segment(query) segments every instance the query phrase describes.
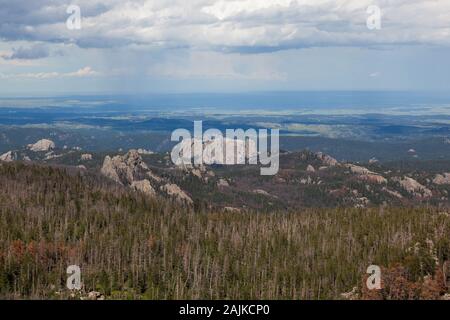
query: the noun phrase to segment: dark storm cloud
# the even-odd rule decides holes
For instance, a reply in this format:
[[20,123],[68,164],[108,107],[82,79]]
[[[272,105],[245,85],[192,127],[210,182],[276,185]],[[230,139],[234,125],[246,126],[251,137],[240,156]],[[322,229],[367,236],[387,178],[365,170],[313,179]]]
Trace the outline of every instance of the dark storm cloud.
[[5,55],[2,57],[6,60],[18,60],[23,59],[28,60],[41,59],[50,56],[50,51],[47,46],[41,45],[37,45],[30,47],[26,48],[26,47],[13,48],[12,53],[9,55]]

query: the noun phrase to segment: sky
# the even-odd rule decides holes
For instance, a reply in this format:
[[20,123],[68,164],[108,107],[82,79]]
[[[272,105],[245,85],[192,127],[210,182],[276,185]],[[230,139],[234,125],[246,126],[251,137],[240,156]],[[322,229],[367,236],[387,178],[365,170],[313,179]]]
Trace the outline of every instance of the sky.
[[[342,90],[383,90],[450,91],[450,0],[167,0],[72,0],[0,0],[0,94],[16,96],[38,94],[101,93],[210,92]],[[78,21],[77,8],[81,11]]]

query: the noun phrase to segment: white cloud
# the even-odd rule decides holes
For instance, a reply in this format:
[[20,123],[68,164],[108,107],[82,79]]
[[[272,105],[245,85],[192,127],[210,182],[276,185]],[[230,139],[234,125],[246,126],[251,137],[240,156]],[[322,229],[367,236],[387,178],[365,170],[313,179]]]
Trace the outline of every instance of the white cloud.
[[93,70],[91,67],[87,66],[74,72],[63,74],[63,76],[72,77],[81,77],[96,76],[100,74],[99,72]]
[[210,6],[206,6],[202,8],[202,11],[208,14],[210,14],[221,20],[222,20],[244,14],[250,14],[259,11],[270,9],[277,11],[281,9],[289,8],[295,1],[289,0],[283,0],[261,1],[251,1],[247,0],[239,1],[225,1],[221,0],[214,3]]
[[73,72],[62,73],[58,72],[38,72],[20,73],[6,74],[0,73],[0,78],[5,79],[46,79],[63,78],[86,77],[97,76],[101,74],[93,70],[88,66]]
[[[344,88],[380,86],[407,88],[427,83],[430,88],[448,82],[448,59],[446,55],[450,47],[450,0],[132,0],[77,0],[70,2],[81,6],[82,30],[68,30],[66,26],[68,4],[57,0],[0,0],[0,79],[53,79],[53,81],[36,81],[36,87],[71,87],[73,81],[58,80],[98,77],[95,88],[87,81],[79,81],[78,87],[97,90],[113,87],[120,91],[125,87],[147,89],[150,82],[154,88],[172,89],[173,84],[201,90],[205,87],[221,88],[228,84],[229,88],[248,89]],[[368,5],[379,5],[382,11],[382,30],[369,30],[366,25]],[[17,82],[2,81],[4,90],[16,90]],[[45,50],[30,50],[40,48],[35,45],[42,45]]]
[[[356,46],[412,44],[450,45],[450,1],[446,0],[238,0],[151,0],[122,1],[78,0],[83,18],[81,30],[68,30],[65,26],[65,7],[59,3],[49,0],[41,0],[31,6],[25,15],[17,13],[17,8],[27,8],[29,1],[22,0],[4,4],[0,16],[0,37],[11,40],[23,39],[59,42],[74,42],[83,47],[102,47],[125,46],[132,44],[143,44],[161,48],[183,47],[209,49],[222,51],[255,52],[269,51],[316,46]],[[366,28],[367,8],[371,4],[379,5],[383,13],[382,29],[374,32]]]

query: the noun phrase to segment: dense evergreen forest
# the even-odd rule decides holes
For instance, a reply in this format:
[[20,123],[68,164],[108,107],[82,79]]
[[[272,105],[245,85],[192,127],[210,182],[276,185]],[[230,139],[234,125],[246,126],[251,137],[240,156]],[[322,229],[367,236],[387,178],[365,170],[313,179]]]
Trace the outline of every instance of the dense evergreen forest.
[[[0,297],[9,299],[78,298],[92,291],[98,291],[108,299],[337,299],[347,298],[412,299],[439,299],[446,295],[447,262],[450,258],[450,217],[448,211],[432,207],[400,208],[383,207],[366,209],[299,209],[295,211],[269,213],[208,211],[161,198],[153,198],[126,189],[95,176],[62,168],[14,163],[0,165]],[[383,289],[376,291],[365,290],[366,269],[371,264],[382,266]],[[83,287],[79,292],[72,292],[65,288],[67,266],[75,264],[81,266]]]

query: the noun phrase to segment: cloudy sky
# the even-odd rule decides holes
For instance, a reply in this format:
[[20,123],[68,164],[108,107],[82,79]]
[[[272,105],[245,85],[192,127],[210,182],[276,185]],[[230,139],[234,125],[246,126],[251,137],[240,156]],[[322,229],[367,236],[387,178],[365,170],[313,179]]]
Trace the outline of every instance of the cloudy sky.
[[[112,92],[123,93],[146,92],[198,92],[282,90],[450,90],[450,0],[181,0],[72,0],[0,0],[0,91],[2,95]],[[81,29],[68,28],[77,20],[66,10],[72,5],[78,5],[81,11]],[[376,12],[367,8],[375,5],[381,9],[381,29],[367,28],[374,25]]]

